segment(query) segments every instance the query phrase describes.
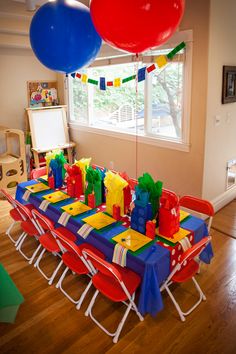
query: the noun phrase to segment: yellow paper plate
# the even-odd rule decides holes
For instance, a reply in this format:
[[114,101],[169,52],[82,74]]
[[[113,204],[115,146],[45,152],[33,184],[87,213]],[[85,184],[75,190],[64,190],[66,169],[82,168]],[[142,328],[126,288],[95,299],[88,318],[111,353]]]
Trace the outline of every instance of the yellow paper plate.
[[68,195],[60,191],[56,191],[56,192],[51,193],[47,195],[43,196],[43,198],[47,200],[51,203],[55,203],[61,201],[65,199],[70,198]]
[[85,204],[84,204],[79,201],[78,201],[62,207],[61,209],[62,209],[68,213],[69,214],[73,216],[75,216],[85,212],[89,210],[91,210],[91,208]]
[[102,212],[99,212],[83,219],[83,221],[93,227],[98,230],[111,224],[116,222],[116,220],[111,217],[107,215]]
[[190,215],[191,214],[183,210],[180,210],[180,222],[184,220],[184,219]]
[[173,243],[177,243],[178,242],[184,238],[191,233],[191,231],[181,228],[180,228],[178,232],[173,235],[173,238],[167,237],[163,235],[162,236],[159,232],[159,228],[158,227],[156,231],[158,235],[164,239],[165,239]]
[[120,244],[124,247],[132,251],[135,251],[139,249],[148,243],[152,241],[150,238],[132,229],[129,229],[112,238],[115,241]]
[[50,189],[50,188],[43,183],[36,183],[38,184],[29,185],[25,187],[27,189],[33,193],[35,193]]

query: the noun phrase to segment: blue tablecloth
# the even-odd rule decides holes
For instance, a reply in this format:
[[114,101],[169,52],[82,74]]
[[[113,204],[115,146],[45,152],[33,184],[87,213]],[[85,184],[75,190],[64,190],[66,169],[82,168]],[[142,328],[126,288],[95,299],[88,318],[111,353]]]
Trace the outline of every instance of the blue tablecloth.
[[[160,284],[166,279],[169,274],[170,268],[170,251],[166,248],[158,244],[154,243],[138,254],[127,253],[127,267],[138,273],[142,277],[142,281],[138,305],[139,311],[143,314],[150,313],[153,317],[163,308],[163,304],[160,289]],[[111,240],[114,236],[127,229],[119,223],[117,223],[111,227],[105,228],[103,232],[92,231],[87,238],[86,241],[94,246],[105,254],[108,261],[112,260],[114,245]],[[203,237],[208,235],[207,227],[204,221],[198,218],[191,216],[181,223],[181,226],[194,232],[194,241],[197,242]],[[82,218],[96,211],[93,210],[76,217],[70,217],[66,227],[77,236],[77,244],[82,244],[85,240],[76,233],[83,224]],[[45,213],[40,211],[55,222],[57,222],[62,212],[61,207],[68,204],[72,203],[74,199],[70,198],[58,203],[49,205]],[[42,196],[52,192],[51,189],[46,191],[30,195],[28,203],[32,203],[37,210],[43,200]],[[23,204],[27,203],[22,199],[26,186],[38,182],[34,181],[28,181],[22,183],[17,186],[16,199]],[[212,248],[209,244],[200,259],[208,264],[213,256]]]

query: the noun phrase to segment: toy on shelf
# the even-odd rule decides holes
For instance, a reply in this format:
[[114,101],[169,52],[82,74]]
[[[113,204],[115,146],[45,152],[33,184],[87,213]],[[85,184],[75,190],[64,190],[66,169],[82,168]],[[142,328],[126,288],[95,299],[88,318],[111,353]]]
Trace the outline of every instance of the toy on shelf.
[[178,196],[174,193],[169,191],[165,191],[162,196],[160,200],[159,219],[159,231],[160,235],[161,235],[172,238],[174,234],[178,232],[179,231],[180,223],[180,215],[179,200]]
[[27,180],[26,155],[25,151],[24,134],[21,130],[13,129],[1,129],[5,139],[6,143],[6,151],[0,154],[0,188],[13,188],[19,183]]

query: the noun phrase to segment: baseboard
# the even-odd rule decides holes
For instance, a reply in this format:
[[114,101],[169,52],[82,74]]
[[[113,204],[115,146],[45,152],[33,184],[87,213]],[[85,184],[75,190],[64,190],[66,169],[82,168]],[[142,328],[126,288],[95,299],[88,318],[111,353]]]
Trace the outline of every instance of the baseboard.
[[218,196],[212,200],[211,201],[212,205],[213,204],[215,211],[217,211],[219,210],[229,203],[234,199],[236,198],[236,186],[231,188],[230,189]]

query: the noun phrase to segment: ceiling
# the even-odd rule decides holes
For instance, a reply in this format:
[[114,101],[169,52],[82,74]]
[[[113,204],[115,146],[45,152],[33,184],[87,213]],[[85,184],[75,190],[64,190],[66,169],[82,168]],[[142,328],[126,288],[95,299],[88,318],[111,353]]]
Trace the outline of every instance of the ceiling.
[[[30,11],[34,11],[36,8],[36,6],[41,6],[51,0],[12,0],[16,2],[25,3],[26,5],[26,9]],[[88,7],[89,3],[89,0],[85,1],[81,0],[79,1],[87,5]]]

